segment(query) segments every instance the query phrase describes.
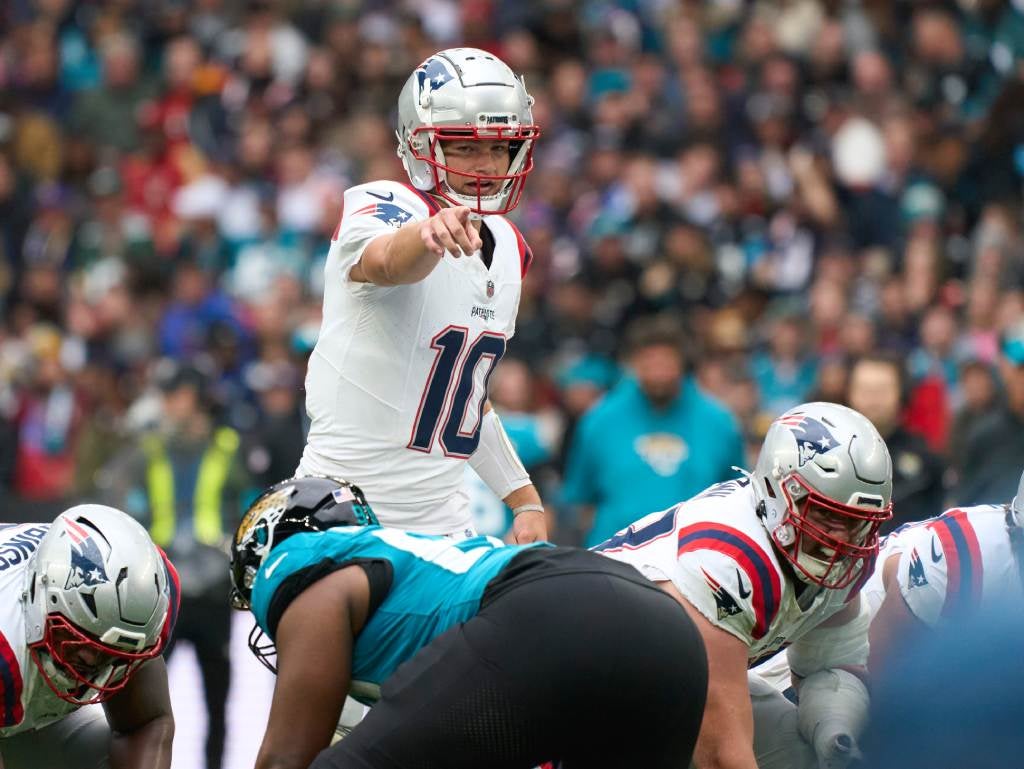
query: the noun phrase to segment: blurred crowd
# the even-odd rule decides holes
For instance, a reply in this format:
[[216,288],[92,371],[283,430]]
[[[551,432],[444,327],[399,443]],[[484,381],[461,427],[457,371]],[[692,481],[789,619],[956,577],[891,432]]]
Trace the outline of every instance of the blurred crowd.
[[[535,252],[509,353],[492,380],[492,400],[559,517],[558,540],[581,542],[590,525],[575,503],[561,491],[578,421],[607,391],[636,383],[658,403],[657,388],[693,389],[730,412],[742,446],[723,463],[748,461],[772,417],[812,397],[852,404],[870,416],[890,442],[897,474],[896,505],[908,517],[936,514],[948,498],[963,504],[1010,499],[1024,459],[1024,35],[1024,1],[761,0],[429,0],[364,3],[357,0],[7,0],[0,11],[0,480],[6,521],[50,517],[72,499],[110,494],[121,486],[123,462],[148,430],[175,430],[169,398],[191,385],[196,408],[240,435],[241,485],[256,488],[291,474],[302,450],[304,365],[319,330],[324,261],[346,187],[375,178],[404,179],[392,132],[397,94],[414,66],[438,49],[461,43],[494,51],[525,77],[542,134],[524,199],[513,215]],[[644,375],[628,342],[650,318],[677,327],[682,365]],[[638,449],[660,476],[675,473],[700,447],[654,440]]]

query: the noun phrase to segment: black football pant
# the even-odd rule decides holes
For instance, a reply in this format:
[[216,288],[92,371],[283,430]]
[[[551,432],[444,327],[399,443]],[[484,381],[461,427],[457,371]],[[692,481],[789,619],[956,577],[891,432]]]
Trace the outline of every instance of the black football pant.
[[382,698],[350,735],[318,756],[310,769],[528,769],[546,761],[561,761],[563,769],[684,769],[689,766],[701,722],[707,689],[707,662],[700,633],[679,604],[629,566],[586,551],[557,548],[529,550],[517,556],[487,587],[478,615],[435,639],[382,685]]

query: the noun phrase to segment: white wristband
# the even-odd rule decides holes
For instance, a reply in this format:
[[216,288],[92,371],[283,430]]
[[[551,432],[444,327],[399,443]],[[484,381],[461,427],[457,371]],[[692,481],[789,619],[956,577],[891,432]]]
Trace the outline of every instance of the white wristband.
[[541,504],[532,503],[520,505],[512,509],[513,517],[515,517],[526,512],[535,512],[544,513],[545,509]]
[[480,477],[497,496],[503,500],[512,492],[530,484],[530,477],[518,456],[507,435],[496,412],[492,410],[482,416],[478,447],[468,460],[470,464]]

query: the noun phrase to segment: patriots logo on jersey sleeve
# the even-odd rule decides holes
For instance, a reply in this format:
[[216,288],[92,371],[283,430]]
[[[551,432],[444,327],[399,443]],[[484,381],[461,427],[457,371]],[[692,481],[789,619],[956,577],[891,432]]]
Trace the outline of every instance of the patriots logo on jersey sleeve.
[[412,219],[412,214],[397,205],[389,203],[374,203],[365,206],[353,212],[353,215],[368,215],[379,219],[392,227],[399,228]]
[[71,568],[66,582],[65,589],[69,589],[81,587],[90,587],[109,582],[103,563],[103,557],[96,541],[85,529],[74,522],[66,519],[65,526],[69,538],[71,542]]
[[909,588],[926,586],[928,583],[925,575],[923,563],[915,546],[911,553],[911,558],[909,570]]
[[417,71],[418,86],[421,93],[428,84],[431,92],[439,88],[455,78],[448,70],[441,59],[435,58],[429,58]]
[[718,619],[721,620],[729,616],[734,616],[739,614],[743,611],[736,601],[727,590],[703,569],[701,569],[706,582],[711,590],[716,602]]
[[838,442],[826,427],[819,421],[800,413],[796,413],[783,417],[778,420],[780,424],[787,426],[793,434],[799,448],[799,466],[801,467],[818,455],[829,452],[838,446]]

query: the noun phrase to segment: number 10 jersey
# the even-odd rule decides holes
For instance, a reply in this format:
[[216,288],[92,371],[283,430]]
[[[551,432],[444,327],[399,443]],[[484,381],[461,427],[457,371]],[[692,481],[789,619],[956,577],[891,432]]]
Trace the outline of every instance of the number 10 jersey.
[[371,241],[412,221],[422,221],[440,210],[432,198],[398,182],[382,181],[356,186],[345,193],[345,210],[327,257],[322,326],[306,377],[306,407],[312,423],[298,473],[340,477],[361,487],[382,524],[435,535],[470,528],[472,515],[463,489],[464,461],[476,450],[488,380],[514,331],[522,281],[532,256],[517,228],[502,216],[490,215],[482,219],[495,244],[489,267],[479,254],[457,258],[447,252],[426,278],[414,284],[386,287],[352,281],[349,273]]

